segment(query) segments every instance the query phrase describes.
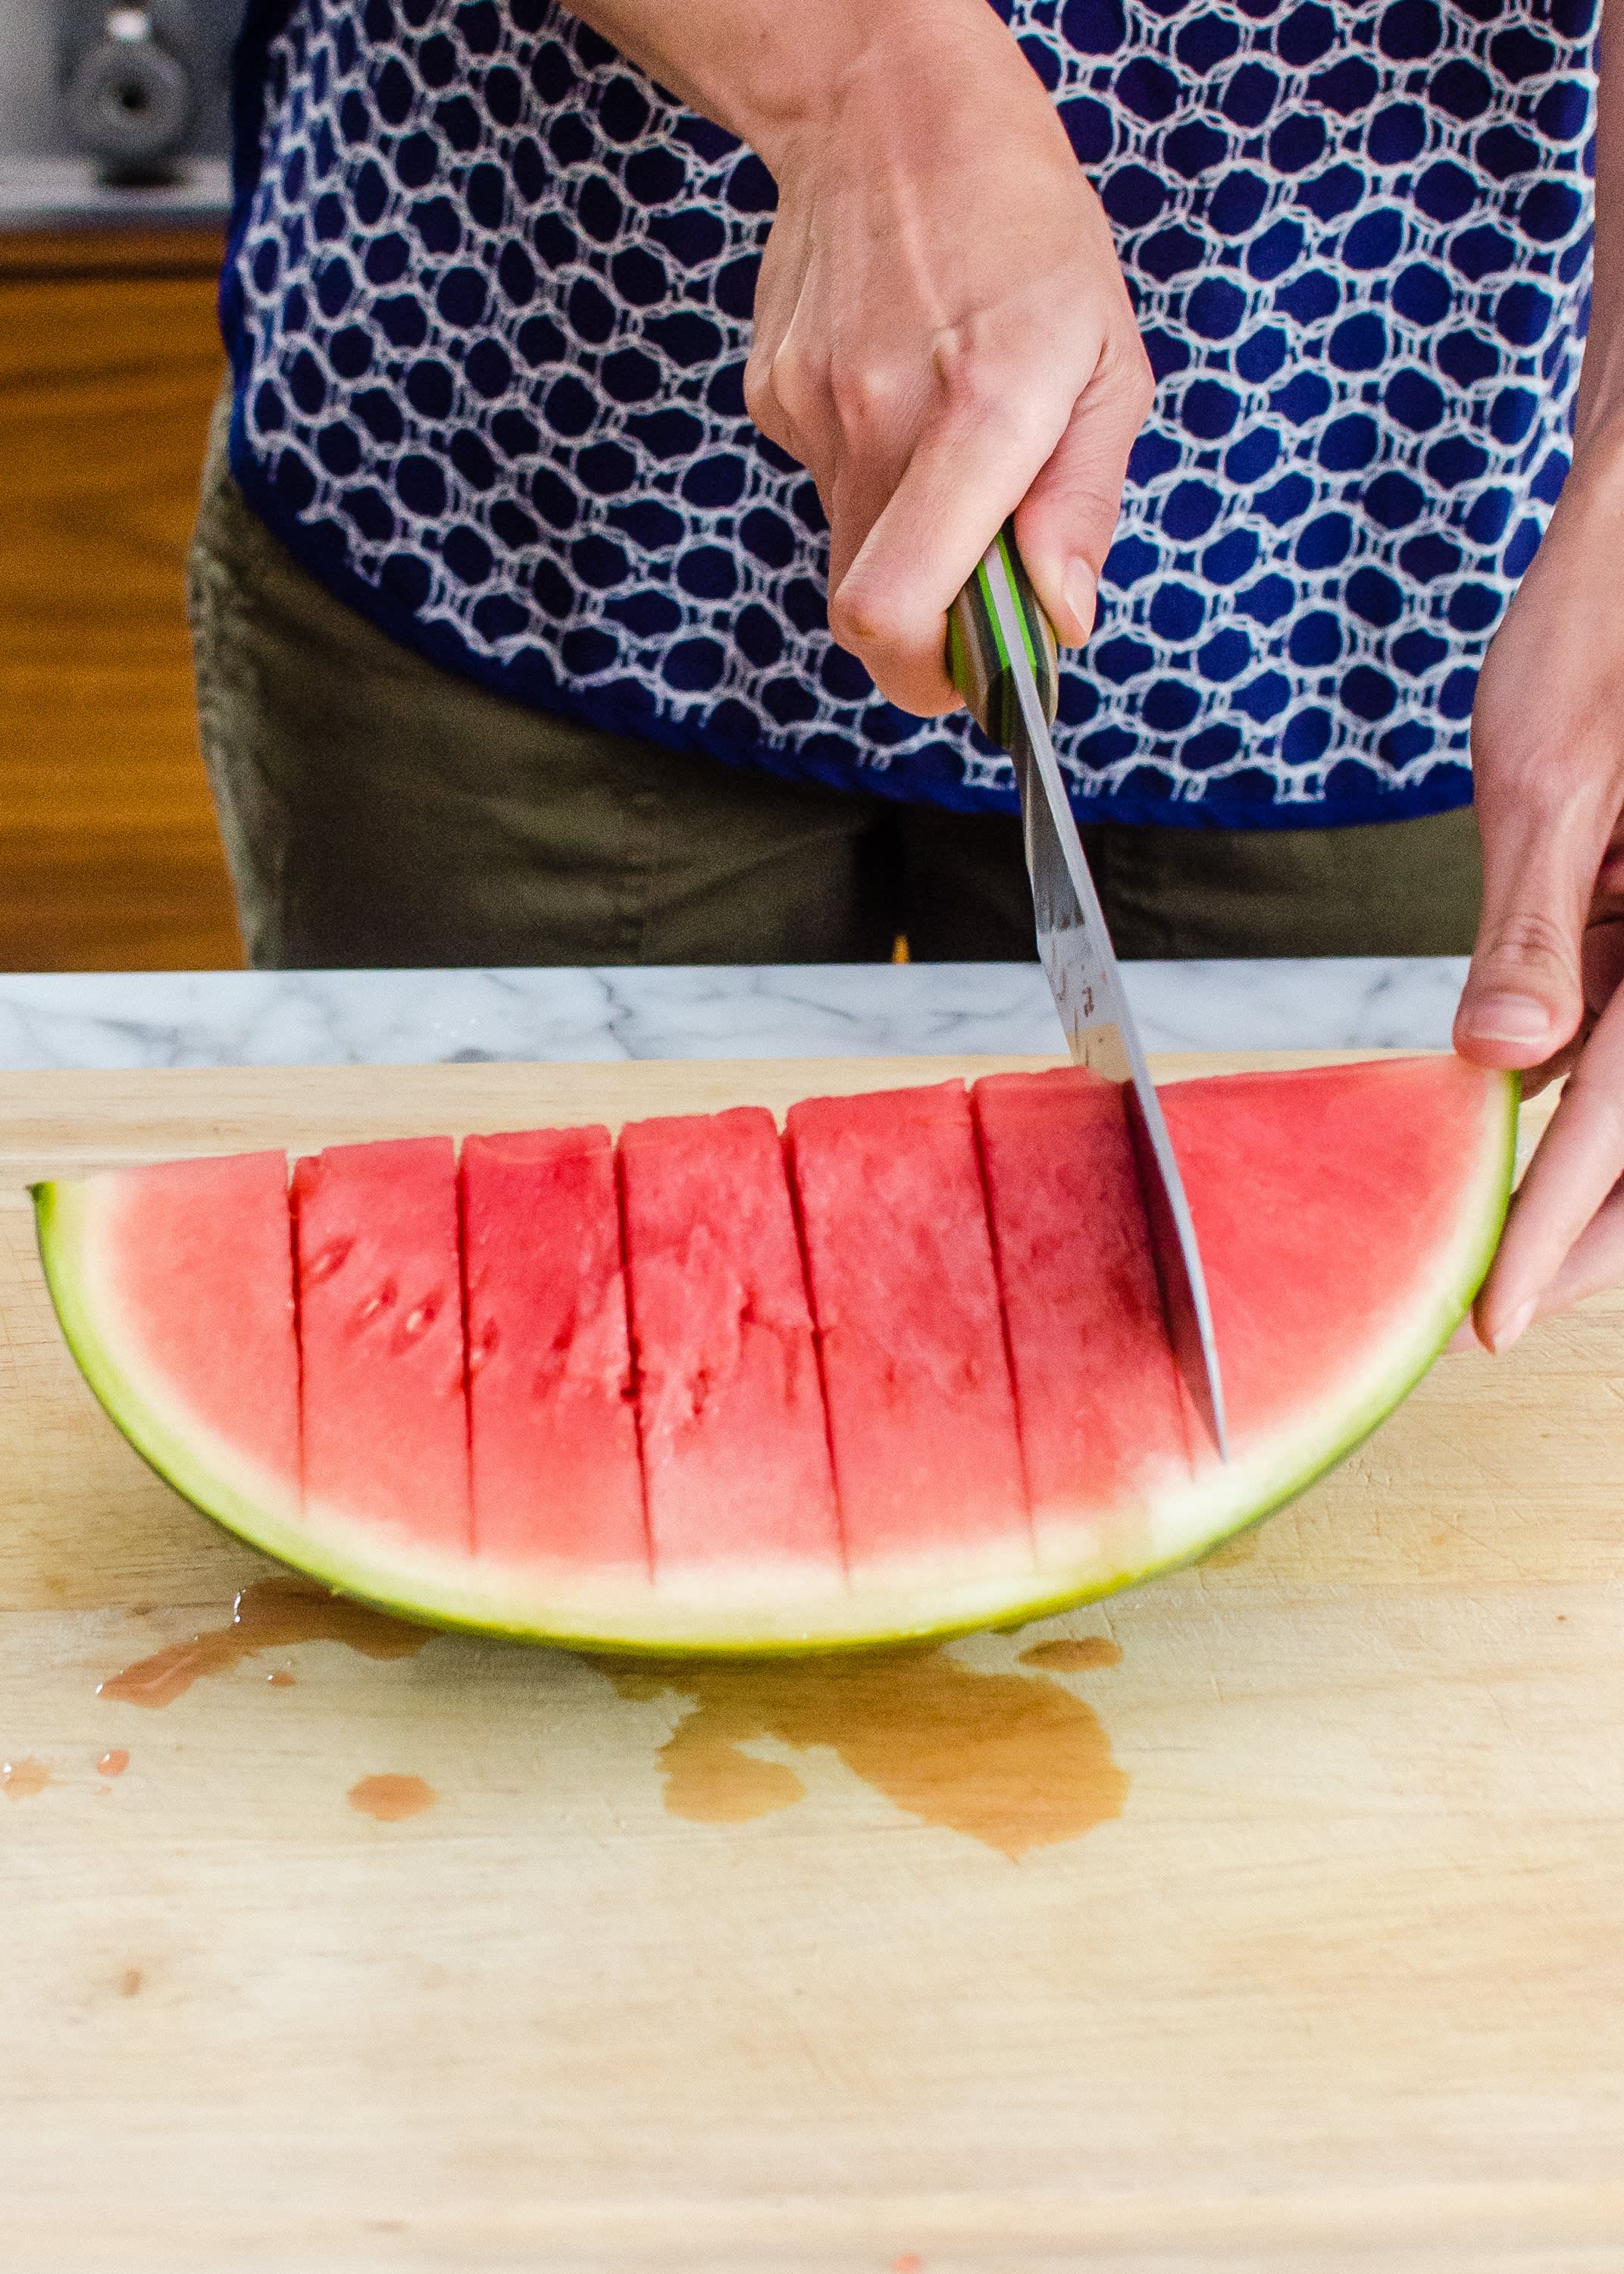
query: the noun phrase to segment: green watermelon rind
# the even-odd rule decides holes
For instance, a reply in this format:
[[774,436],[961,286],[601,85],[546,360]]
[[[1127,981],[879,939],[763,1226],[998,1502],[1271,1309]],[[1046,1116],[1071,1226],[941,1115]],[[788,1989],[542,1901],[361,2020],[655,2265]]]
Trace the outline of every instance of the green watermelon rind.
[[883,1586],[830,1592],[814,1601],[792,1580],[779,1595],[746,1593],[727,1608],[698,1594],[673,1596],[646,1585],[544,1585],[532,1600],[535,1574],[429,1555],[398,1543],[380,1555],[379,1536],[327,1517],[316,1530],[246,1490],[226,1460],[199,1457],[199,1432],[162,1412],[105,1329],[93,1295],[94,1185],[78,1181],[33,1186],[41,1259],[63,1333],[87,1383],[117,1427],[154,1471],[200,1511],[246,1543],[354,1598],[437,1627],[605,1653],[725,1657],[793,1655],[945,1638],[991,1626],[1008,1627],[1109,1596],[1192,1563],[1295,1499],[1363,1442],[1422,1378],[1464,1319],[1494,1256],[1512,1190],[1519,1083],[1505,1076],[1501,1112],[1492,1127],[1486,1111],[1478,1177],[1461,1202],[1455,1254],[1446,1258],[1432,1306],[1416,1314],[1372,1382],[1321,1432],[1298,1431],[1296,1457],[1271,1472],[1261,1465],[1257,1490],[1236,1502],[1241,1475],[1216,1469],[1182,1495],[1187,1515],[1151,1554],[1101,1570],[1099,1553],[1072,1565],[947,1580],[928,1568]]

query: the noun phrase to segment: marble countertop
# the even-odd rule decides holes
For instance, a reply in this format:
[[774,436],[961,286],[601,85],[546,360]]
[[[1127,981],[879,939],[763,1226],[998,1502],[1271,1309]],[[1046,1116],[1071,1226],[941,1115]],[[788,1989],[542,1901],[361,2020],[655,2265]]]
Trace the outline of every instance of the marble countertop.
[[[0,975],[0,1070],[487,1061],[582,1061],[667,1057],[731,1058],[1058,1051],[1060,1029],[1036,964],[819,966]],[[1148,1050],[1446,1046],[1465,960],[1444,958],[1139,963],[1125,968]]]
[[229,166],[224,158],[194,158],[175,182],[148,186],[110,186],[100,181],[91,162],[79,157],[0,154],[0,232],[114,226],[223,226],[230,207]]

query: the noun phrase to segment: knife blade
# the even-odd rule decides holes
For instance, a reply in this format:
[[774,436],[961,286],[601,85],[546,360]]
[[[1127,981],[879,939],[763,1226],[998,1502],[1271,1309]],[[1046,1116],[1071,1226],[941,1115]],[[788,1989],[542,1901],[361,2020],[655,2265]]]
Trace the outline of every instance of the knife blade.
[[949,672],[983,730],[1011,757],[1018,782],[1040,954],[1072,1060],[1123,1084],[1161,1291],[1175,1359],[1222,1460],[1229,1457],[1222,1380],[1203,1268],[1182,1178],[1055,752],[1050,730],[1058,689],[1055,637],[1019,558],[1011,522],[1000,531],[949,614]]

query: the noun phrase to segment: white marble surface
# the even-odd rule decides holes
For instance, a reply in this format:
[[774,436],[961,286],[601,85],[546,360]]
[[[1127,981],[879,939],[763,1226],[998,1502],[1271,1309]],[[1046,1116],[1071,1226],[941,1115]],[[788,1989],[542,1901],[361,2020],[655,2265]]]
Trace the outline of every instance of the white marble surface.
[[94,167],[82,158],[12,154],[0,156],[0,231],[114,225],[206,225],[223,222],[230,207],[229,166],[223,157],[190,160],[178,180],[160,185],[110,187],[98,180]]
[[[1036,964],[0,975],[0,1069],[402,1063],[492,1059],[563,1061],[663,1057],[861,1056],[936,1052],[1046,1052],[1059,1050],[1059,1028]],[[1451,959],[1140,964],[1127,967],[1131,991],[1150,1050],[1444,1045],[1465,963]]]

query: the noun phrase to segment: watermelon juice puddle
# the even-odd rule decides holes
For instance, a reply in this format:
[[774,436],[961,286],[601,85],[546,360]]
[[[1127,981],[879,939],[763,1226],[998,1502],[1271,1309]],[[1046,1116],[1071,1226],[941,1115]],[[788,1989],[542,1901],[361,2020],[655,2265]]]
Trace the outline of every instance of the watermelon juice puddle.
[[[792,1767],[744,1752],[745,1744],[770,1738],[798,1750],[829,1746],[861,1781],[925,1824],[953,1830],[1016,1861],[1032,1849],[1069,1842],[1121,1814],[1128,1785],[1097,1715],[1086,1702],[1046,1675],[978,1672],[937,1649],[835,1660],[702,1663],[681,1660],[595,1660],[621,1698],[645,1703],[674,1692],[693,1706],[659,1751],[667,1813],[697,1823],[736,1824],[778,1811],[805,1796],[805,1784]],[[1047,1662],[1065,1671],[1116,1662],[1116,1646],[1101,1638],[1034,1646],[1067,1654]]]
[[350,1808],[382,1822],[402,1821],[433,1807],[440,1794],[419,1775],[387,1773],[364,1776],[349,1789],[346,1796]]
[[98,1695],[151,1708],[169,1706],[202,1676],[227,1673],[261,1652],[305,1641],[335,1640],[375,1660],[415,1655],[432,1638],[431,1631],[297,1578],[279,1576],[252,1583],[237,1595],[229,1624],[202,1631],[135,1662],[98,1685]]
[[1092,1636],[1079,1638],[1058,1638],[1035,1645],[1020,1653],[1020,1663],[1056,1672],[1077,1672],[1116,1666],[1122,1660],[1121,1646],[1109,1638]]

